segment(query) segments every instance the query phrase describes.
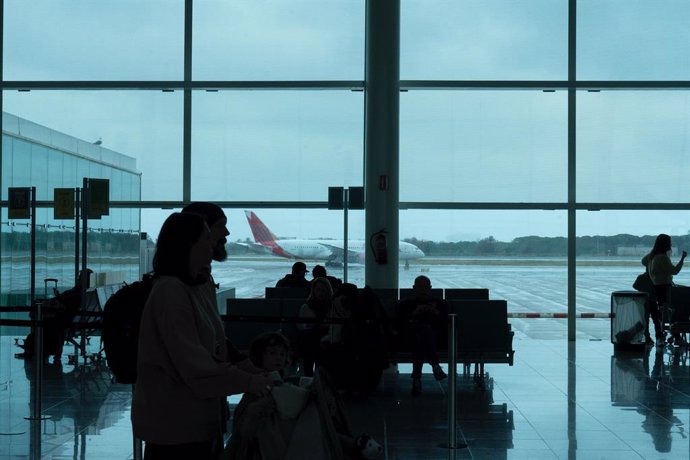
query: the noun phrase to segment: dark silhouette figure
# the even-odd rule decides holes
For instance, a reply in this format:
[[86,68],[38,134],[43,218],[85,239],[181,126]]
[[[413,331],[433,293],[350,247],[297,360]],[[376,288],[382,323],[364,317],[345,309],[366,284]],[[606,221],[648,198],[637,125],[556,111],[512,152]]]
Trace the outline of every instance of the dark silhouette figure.
[[415,279],[413,288],[415,294],[414,298],[400,300],[397,306],[397,314],[399,321],[399,330],[403,339],[408,339],[412,349],[413,369],[411,376],[413,383],[411,392],[414,396],[421,394],[421,378],[423,362],[428,362],[432,367],[434,377],[438,380],[444,380],[447,376],[440,366],[437,349],[437,340],[445,335],[447,321],[448,305],[446,301],[441,299],[434,299],[431,295],[431,282],[427,276],[420,276]]
[[333,292],[330,284],[326,278],[318,278],[312,282],[310,294],[305,304],[302,305],[299,312],[299,316],[303,318],[308,318],[316,321],[309,323],[298,323],[297,328],[299,332],[299,356],[302,360],[303,376],[313,376],[314,369],[314,365],[318,363],[322,340],[329,333],[329,326],[321,322],[325,318],[332,315],[333,305]]
[[305,276],[308,271],[304,263],[298,261],[293,264],[292,268],[291,273],[286,275],[286,276],[277,282],[275,287],[304,288],[311,288],[311,283],[307,280],[306,280]]
[[322,278],[326,278],[330,283],[334,293],[338,293],[338,291],[343,284],[342,280],[333,276],[328,275],[325,267],[321,265],[315,265],[313,269],[312,268],[312,273],[313,279]]
[[[654,290],[657,304],[657,309],[651,309],[650,312],[654,321],[657,338],[657,345],[661,345],[664,341],[663,330],[663,322],[670,319],[670,314],[667,310],[669,300],[668,295],[669,289],[673,282],[673,276],[679,273],[682,268],[687,252],[683,251],[679,262],[675,265],[671,262],[670,255],[672,244],[670,236],[666,234],[659,234],[656,239],[652,250],[642,258],[641,263],[645,266],[654,286]],[[673,340],[680,340],[680,336],[676,336]]]
[[[226,247],[227,237],[230,233],[227,227],[227,218],[223,210],[218,205],[207,202],[194,202],[182,208],[182,212],[196,214],[201,216],[209,227],[211,242],[213,246],[213,253],[212,257],[213,261],[222,262],[226,260],[228,256]],[[228,337],[226,343],[228,350],[228,358],[231,363],[237,363],[247,359],[246,355],[237,350]],[[214,278],[209,274],[209,299],[217,306],[216,290],[220,288],[220,285],[215,283]]]
[[190,213],[173,213],[164,223],[158,239],[153,263],[154,283],[141,319],[138,354],[137,377],[131,410],[132,424],[135,436],[146,441],[145,460],[177,458],[215,459],[222,447],[222,413],[227,395],[247,392],[257,395],[266,395],[271,389],[271,381],[267,377],[249,372],[254,368],[231,365],[228,361],[224,329],[215,304],[209,298],[209,276],[214,244],[208,227],[200,216]]

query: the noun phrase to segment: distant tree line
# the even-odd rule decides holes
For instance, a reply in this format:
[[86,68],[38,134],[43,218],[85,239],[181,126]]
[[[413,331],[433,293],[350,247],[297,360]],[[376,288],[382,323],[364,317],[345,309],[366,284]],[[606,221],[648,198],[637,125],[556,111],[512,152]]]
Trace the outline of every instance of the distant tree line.
[[[563,257],[567,256],[567,237],[548,237],[532,236],[518,237],[509,242],[498,241],[492,236],[476,241],[439,242],[410,238],[403,240],[417,246],[428,256],[526,256]],[[620,234],[612,236],[584,236],[576,238],[576,255],[581,256],[630,256],[649,251],[653,245],[656,235],[637,236],[628,234]],[[682,249],[690,250],[690,233],[685,235],[672,236],[674,247]]]

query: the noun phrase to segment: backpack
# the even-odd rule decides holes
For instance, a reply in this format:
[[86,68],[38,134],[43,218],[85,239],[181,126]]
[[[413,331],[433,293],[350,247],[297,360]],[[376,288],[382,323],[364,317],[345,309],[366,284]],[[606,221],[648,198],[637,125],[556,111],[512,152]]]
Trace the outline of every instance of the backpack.
[[107,363],[117,383],[131,384],[135,383],[137,374],[137,362],[138,340],[141,317],[147,300],[153,286],[153,276],[144,274],[143,280],[130,284],[126,284],[110,297],[104,305],[104,312],[102,338]]

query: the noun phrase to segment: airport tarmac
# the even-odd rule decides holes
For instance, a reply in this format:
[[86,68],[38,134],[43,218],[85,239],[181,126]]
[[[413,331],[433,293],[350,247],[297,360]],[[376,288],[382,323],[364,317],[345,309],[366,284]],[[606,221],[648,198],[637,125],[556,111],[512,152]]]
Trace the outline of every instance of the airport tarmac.
[[[435,288],[489,288],[490,299],[506,299],[510,313],[567,313],[567,269],[564,259],[536,260],[515,259],[514,264],[504,258],[497,264],[469,264],[464,261],[454,265],[450,258],[442,263],[437,260],[417,260],[406,271],[401,264],[399,274],[399,287],[412,287],[415,276],[427,275]],[[632,290],[631,284],[643,268],[637,261],[630,259],[616,262],[597,260],[579,261],[576,274],[576,297],[577,313],[609,313],[611,293],[617,291]],[[285,259],[270,257],[254,257],[246,258],[234,257],[222,263],[214,263],[213,272],[215,280],[223,287],[234,287],[239,298],[263,297],[265,286],[274,286],[277,280],[290,271],[292,262]],[[567,321],[563,319],[529,319],[513,318],[510,320],[517,339],[521,333],[535,339],[557,339],[567,337]],[[587,319],[577,319],[577,340],[610,340],[610,319]],[[351,264],[348,269],[348,281],[359,286],[364,286],[364,266],[360,264]],[[329,274],[343,279],[343,268],[328,268]],[[676,277],[679,284],[687,284],[682,273]],[[307,262],[308,269],[317,263]]]

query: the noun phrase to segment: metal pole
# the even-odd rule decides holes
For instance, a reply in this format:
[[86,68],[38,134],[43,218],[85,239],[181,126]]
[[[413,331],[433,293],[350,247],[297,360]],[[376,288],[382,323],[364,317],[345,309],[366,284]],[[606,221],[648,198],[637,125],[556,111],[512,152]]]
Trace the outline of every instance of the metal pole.
[[41,460],[41,438],[41,421],[50,418],[49,416],[42,416],[42,368],[44,359],[43,350],[42,302],[38,301],[33,306],[36,310],[36,316],[37,326],[32,326],[32,330],[34,337],[34,361],[33,378],[30,379],[31,389],[30,403],[31,407],[31,415],[24,418],[30,421],[30,459]]
[[79,273],[80,255],[80,224],[81,212],[80,214],[81,206],[81,189],[77,187],[75,190],[75,255],[74,280],[75,286],[79,281],[78,277]]
[[36,420],[40,419],[42,408],[42,368],[44,359],[43,352],[43,347],[42,302],[40,301],[35,303],[34,307],[36,310],[36,320],[39,324],[34,327],[34,383],[32,395],[34,401],[32,411],[31,420]]
[[448,449],[458,449],[456,435],[456,314],[449,314],[448,357],[448,445]]
[[88,285],[88,276],[86,276],[87,262],[87,240],[89,204],[89,179],[85,177],[83,178],[82,195],[82,208],[81,212],[82,224],[82,242],[81,265],[81,270],[82,276],[80,281],[81,285],[81,302],[80,309],[85,310],[86,292]]
[[343,245],[344,255],[343,282],[346,283],[348,282],[348,223],[349,194],[349,190],[346,186],[343,191],[344,227],[344,241]]
[[36,264],[36,187],[31,187],[31,232],[30,241],[31,245],[30,250],[30,305],[34,306],[35,298],[35,286]]

